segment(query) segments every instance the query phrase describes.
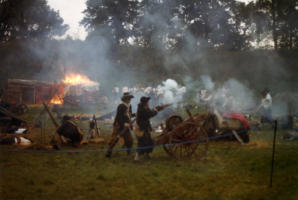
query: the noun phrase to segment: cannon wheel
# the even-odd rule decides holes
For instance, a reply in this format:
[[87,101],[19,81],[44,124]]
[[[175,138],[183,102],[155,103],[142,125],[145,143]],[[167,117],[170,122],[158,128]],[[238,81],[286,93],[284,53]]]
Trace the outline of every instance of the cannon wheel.
[[[171,117],[167,118],[166,123],[166,131],[169,132],[173,130],[176,126],[183,122],[183,118],[181,116],[177,115],[172,115],[174,116],[169,116]],[[171,156],[172,156],[172,154],[169,150],[169,149],[168,145],[163,145],[164,150]]]
[[17,105],[13,105],[11,109],[11,112],[18,115],[21,115],[27,112],[28,112],[29,109],[27,105],[25,104],[19,104]]
[[166,120],[166,130],[168,131],[172,131],[176,126],[182,122],[183,122],[183,118],[181,116],[177,115],[174,115],[170,117]]
[[204,128],[200,127],[199,134],[197,140],[201,140],[201,142],[196,144],[198,144],[198,146],[196,150],[193,155],[193,159],[194,158],[197,160],[199,160],[205,156],[206,156],[209,146],[209,138],[208,133]]
[[28,112],[29,109],[27,105],[25,104],[21,104],[17,106],[18,114],[23,114],[27,112]]
[[208,150],[208,136],[207,131],[203,128],[195,125],[191,123],[189,123],[185,125],[187,128],[183,131],[186,135],[182,138],[173,137],[173,135],[178,135],[176,134],[170,134],[169,139],[169,143],[165,145],[164,146],[165,151],[171,156],[175,157],[177,159],[182,159],[191,158],[199,160],[206,155],[206,154]]

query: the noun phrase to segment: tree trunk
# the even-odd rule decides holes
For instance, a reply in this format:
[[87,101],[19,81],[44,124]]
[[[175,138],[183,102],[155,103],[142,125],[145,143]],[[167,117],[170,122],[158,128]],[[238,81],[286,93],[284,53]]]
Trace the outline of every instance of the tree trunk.
[[272,14],[272,21],[273,19],[272,26],[272,31],[274,43],[274,48],[276,51],[278,47],[277,44],[277,40],[276,25],[276,0],[272,0],[271,6]]

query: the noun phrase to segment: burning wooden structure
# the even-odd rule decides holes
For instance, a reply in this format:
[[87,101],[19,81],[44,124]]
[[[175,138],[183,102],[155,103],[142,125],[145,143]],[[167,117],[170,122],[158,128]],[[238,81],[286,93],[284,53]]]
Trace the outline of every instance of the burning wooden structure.
[[5,92],[5,99],[9,102],[13,104],[41,104],[42,102],[46,102],[52,104],[72,104],[70,105],[81,103],[91,103],[96,101],[99,96],[99,83],[92,81],[87,77],[83,75],[75,74],[68,74],[62,81],[58,82],[50,82],[31,80],[13,79],[9,79],[8,82],[7,88]]
[[49,101],[54,94],[56,89],[57,84],[53,82],[45,82],[33,80],[12,79],[8,79],[8,84],[5,93],[5,99],[9,102],[15,104],[41,104],[43,100],[48,101]]

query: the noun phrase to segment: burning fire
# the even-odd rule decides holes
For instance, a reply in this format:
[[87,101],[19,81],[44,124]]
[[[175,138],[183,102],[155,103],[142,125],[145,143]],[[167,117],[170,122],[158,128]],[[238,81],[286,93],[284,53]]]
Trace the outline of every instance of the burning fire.
[[86,76],[81,74],[71,73],[69,75],[68,73],[62,81],[63,84],[60,85],[57,94],[51,99],[50,103],[60,105],[64,103],[63,98],[67,93],[71,85],[72,86],[80,86],[79,88],[83,87],[84,88],[93,88],[91,89],[97,88],[98,90],[99,85],[100,84],[91,80]]
[[58,97],[60,96],[55,96],[55,97],[51,99],[50,104],[62,105],[63,104],[63,100],[60,98]]
[[85,75],[77,74],[70,74],[66,75],[66,76],[63,81],[64,84],[73,85],[83,85],[96,86],[100,85],[98,83],[91,80],[86,76]]

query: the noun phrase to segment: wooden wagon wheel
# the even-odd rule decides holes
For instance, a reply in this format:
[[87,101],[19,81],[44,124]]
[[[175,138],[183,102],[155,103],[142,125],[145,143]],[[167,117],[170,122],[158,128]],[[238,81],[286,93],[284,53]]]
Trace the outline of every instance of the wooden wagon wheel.
[[[183,122],[183,118],[180,116],[178,115],[174,115],[170,117],[166,120],[166,131],[169,132],[171,131],[181,123]],[[169,150],[168,145],[163,145],[163,147],[167,154],[168,153],[171,157],[172,155],[172,154]]]
[[28,112],[29,109],[27,105],[25,104],[21,104],[17,106],[17,110],[18,114],[23,114],[27,112]]
[[[168,154],[176,158],[177,159],[182,159],[191,158],[198,159],[198,160],[205,156],[208,150],[208,135],[206,130],[200,126],[198,126],[194,123],[190,122],[185,123],[185,121],[181,126],[171,132],[169,136],[169,144],[163,146]],[[180,135],[178,132],[180,131]],[[183,132],[182,134],[181,132],[182,130]]]
[[197,130],[197,132],[196,136],[197,136],[196,140],[199,140],[197,148],[193,155],[193,159],[194,158],[198,160],[199,160],[205,156],[206,156],[208,150],[209,144],[209,139],[208,132],[203,127],[199,127]]
[[168,131],[172,131],[176,126],[182,122],[183,122],[183,118],[181,116],[177,115],[174,115],[170,117],[166,120],[166,130]]
[[190,122],[183,122],[182,124],[178,125],[175,129],[170,132],[169,133],[169,139],[168,144],[164,145],[164,148],[169,155],[174,157],[178,159],[190,158],[195,151],[198,144],[190,142],[194,139],[195,127],[196,129],[196,127],[194,123]]

